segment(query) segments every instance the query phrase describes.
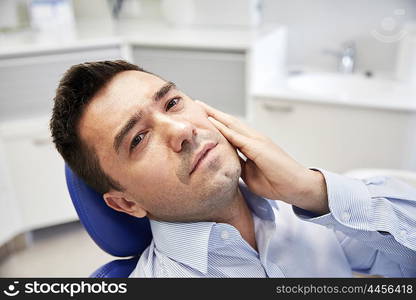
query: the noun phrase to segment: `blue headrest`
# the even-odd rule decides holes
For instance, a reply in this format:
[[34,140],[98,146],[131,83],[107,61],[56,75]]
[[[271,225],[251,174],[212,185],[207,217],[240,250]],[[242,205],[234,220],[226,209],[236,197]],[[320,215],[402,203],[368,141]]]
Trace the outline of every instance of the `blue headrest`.
[[151,242],[152,236],[148,218],[138,218],[114,210],[107,206],[101,195],[85,184],[85,182],[75,175],[69,167],[65,164],[65,171],[67,186],[73,203],[81,222],[91,237],[100,248],[111,255],[120,257],[135,256],[140,255]]

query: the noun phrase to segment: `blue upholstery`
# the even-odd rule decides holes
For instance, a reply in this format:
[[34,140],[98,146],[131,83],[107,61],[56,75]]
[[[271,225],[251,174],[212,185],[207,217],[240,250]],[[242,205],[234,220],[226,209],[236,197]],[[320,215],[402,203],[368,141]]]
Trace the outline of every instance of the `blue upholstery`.
[[75,175],[69,167],[65,164],[65,171],[67,186],[74,206],[82,224],[90,236],[101,249],[114,256],[123,257],[135,256],[132,258],[115,260],[103,266],[90,275],[93,277],[127,277],[133,270],[140,255],[150,243],[152,238],[149,222],[147,218],[136,218],[127,214],[115,211],[106,205],[101,195],[85,184],[85,182]]
[[97,278],[126,278],[133,270],[138,262],[139,256],[128,259],[122,259],[114,260],[102,266],[90,275],[90,277]]

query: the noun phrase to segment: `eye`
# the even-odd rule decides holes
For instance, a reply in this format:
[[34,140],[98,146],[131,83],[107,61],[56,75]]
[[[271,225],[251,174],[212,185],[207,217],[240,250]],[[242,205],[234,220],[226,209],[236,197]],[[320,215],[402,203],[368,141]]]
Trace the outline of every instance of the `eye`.
[[167,103],[166,107],[166,111],[170,110],[173,106],[175,106],[179,103],[181,99],[180,97],[177,97],[172,99]]
[[130,150],[134,150],[140,142],[144,139],[145,133],[141,133],[141,134],[136,135],[133,139],[130,146]]

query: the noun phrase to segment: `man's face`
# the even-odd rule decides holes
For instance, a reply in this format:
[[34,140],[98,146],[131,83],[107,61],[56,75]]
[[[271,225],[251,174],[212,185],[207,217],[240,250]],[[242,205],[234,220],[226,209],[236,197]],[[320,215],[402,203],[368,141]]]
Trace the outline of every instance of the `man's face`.
[[209,220],[220,210],[226,206],[229,198],[236,190],[241,168],[236,150],[207,119],[207,115],[201,107],[174,86],[156,76],[144,72],[134,71],[126,71],[116,75],[105,88],[97,94],[86,108],[78,128],[82,140],[95,150],[104,172],[122,185],[125,191],[110,191],[104,195],[107,204],[116,209],[137,216],[142,216],[147,213],[150,218],[168,221],[192,221]]

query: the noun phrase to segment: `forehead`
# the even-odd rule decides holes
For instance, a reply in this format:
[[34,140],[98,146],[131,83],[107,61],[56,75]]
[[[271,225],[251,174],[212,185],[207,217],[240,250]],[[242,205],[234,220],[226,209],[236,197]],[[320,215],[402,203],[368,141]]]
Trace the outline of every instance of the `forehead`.
[[117,106],[123,99],[129,100],[132,98],[136,99],[141,98],[145,99],[151,97],[156,90],[166,82],[155,75],[144,72],[131,70],[133,71],[124,71],[114,76],[111,81],[94,96],[91,103],[107,105],[117,102]]
[[155,92],[167,82],[154,75],[139,71],[125,71],[118,74],[90,100],[84,111],[80,120],[78,129],[81,137],[87,144],[95,148],[104,141],[107,144],[112,142],[113,135],[119,127],[123,126],[127,119],[137,110],[139,106],[151,101]]

